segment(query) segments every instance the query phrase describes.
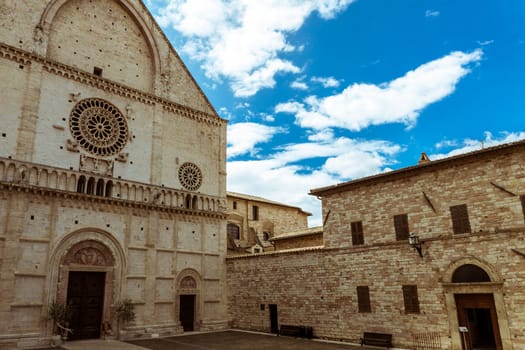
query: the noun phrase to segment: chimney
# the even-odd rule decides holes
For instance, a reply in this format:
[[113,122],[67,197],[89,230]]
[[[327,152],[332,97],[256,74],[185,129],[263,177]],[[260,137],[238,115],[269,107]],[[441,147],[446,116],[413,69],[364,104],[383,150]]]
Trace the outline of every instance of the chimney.
[[420,158],[418,162],[418,165],[424,164],[430,162],[430,160],[428,156],[425,152],[422,152]]

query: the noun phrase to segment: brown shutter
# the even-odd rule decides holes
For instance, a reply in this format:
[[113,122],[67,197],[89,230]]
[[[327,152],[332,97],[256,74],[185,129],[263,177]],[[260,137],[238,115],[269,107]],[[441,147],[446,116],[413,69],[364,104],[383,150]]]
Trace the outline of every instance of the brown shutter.
[[523,213],[523,220],[525,220],[525,196],[520,196],[521,204],[521,210]]
[[408,220],[407,214],[402,214],[398,215],[394,215],[394,223],[396,235],[396,240],[404,240],[408,239],[409,235],[409,231]]
[[419,301],[418,300],[417,286],[415,285],[404,285],[402,286],[404,302],[405,310],[406,313],[420,313]]
[[369,293],[369,287],[367,286],[357,286],[358,311],[361,313],[367,313],[371,312],[371,307]]
[[471,232],[471,229],[469,221],[467,206],[465,203],[461,205],[451,206],[450,209],[451,216],[453,228],[453,232],[456,234],[468,233]]
[[361,221],[357,221],[359,222],[352,222],[351,224],[352,238],[352,244],[355,245],[360,245],[364,244],[363,230]]

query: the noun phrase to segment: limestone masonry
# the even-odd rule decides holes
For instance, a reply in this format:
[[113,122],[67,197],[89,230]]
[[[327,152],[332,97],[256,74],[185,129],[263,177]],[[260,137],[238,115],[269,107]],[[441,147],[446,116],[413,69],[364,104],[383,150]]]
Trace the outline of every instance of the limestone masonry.
[[218,116],[140,0],[5,0],[0,3],[0,119],[0,320],[0,348],[48,345],[54,323],[47,317],[48,307],[55,301],[73,307],[70,339],[115,337],[117,332],[114,305],[126,298],[130,298],[137,314],[135,320],[123,326],[123,338],[174,334],[192,330],[225,329],[228,323],[224,258],[226,254],[226,187],[225,173],[226,122]]
[[[0,321],[0,349],[17,349],[50,346],[55,332],[72,339],[116,338],[119,331],[122,339],[168,336],[185,332],[234,328],[275,333],[284,325],[311,328],[314,337],[358,343],[365,332],[391,334],[395,349],[478,349],[525,350],[525,140],[440,160],[430,160],[424,155],[416,166],[312,190],[311,194],[322,199],[323,227],[307,228],[308,213],[299,208],[250,195],[226,192],[226,121],[218,116],[141,0],[1,0],[0,5]],[[127,299],[137,315],[132,322],[116,322],[117,306]],[[51,320],[48,310],[53,306],[70,306],[71,318]]]
[[[525,142],[521,141],[443,160],[432,161],[412,167],[310,191],[323,200],[324,247],[312,248],[253,256],[227,257],[230,318],[235,328],[272,332],[272,323],[313,327],[314,336],[358,343],[364,332],[392,333],[395,348],[426,348],[424,344],[439,344],[430,349],[462,349],[462,334],[459,327],[468,331],[464,339],[475,349],[525,349],[525,220]],[[421,254],[409,245],[409,238],[414,239],[419,237]]]

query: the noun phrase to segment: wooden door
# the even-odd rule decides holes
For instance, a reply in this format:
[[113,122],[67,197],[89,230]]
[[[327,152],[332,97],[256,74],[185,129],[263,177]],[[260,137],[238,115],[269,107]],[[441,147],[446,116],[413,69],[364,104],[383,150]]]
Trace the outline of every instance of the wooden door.
[[493,296],[492,294],[456,294],[455,297],[458,316],[458,323],[460,327],[466,327],[468,331],[465,335],[465,350],[474,350],[478,349],[489,350],[501,350],[502,347],[497,316]]
[[276,304],[271,304],[269,305],[270,317],[270,325],[271,333],[277,334],[279,331],[278,319],[277,306]]
[[67,303],[72,307],[72,318],[69,327],[74,331],[69,337],[72,339],[91,339],[100,337],[105,285],[105,272],[69,272]]
[[180,311],[179,313],[181,325],[185,332],[190,331],[194,331],[195,309],[195,295],[180,295]]

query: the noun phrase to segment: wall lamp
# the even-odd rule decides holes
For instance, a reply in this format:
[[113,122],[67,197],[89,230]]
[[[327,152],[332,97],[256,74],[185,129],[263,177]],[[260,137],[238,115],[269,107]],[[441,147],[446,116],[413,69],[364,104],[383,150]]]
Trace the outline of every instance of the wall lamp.
[[416,249],[420,256],[421,257],[423,257],[422,250],[422,243],[419,238],[419,236],[414,233],[410,233],[409,236],[408,240],[410,247]]

